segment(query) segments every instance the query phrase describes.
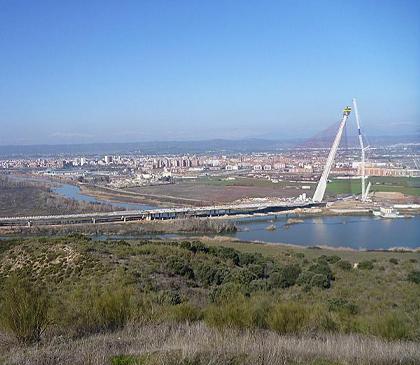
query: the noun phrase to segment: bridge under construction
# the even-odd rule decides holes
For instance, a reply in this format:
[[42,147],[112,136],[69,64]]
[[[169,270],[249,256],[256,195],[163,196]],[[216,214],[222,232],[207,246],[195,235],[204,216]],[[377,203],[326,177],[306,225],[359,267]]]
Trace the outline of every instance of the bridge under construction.
[[6,217],[0,219],[0,226],[18,226],[49,225],[82,224],[112,223],[147,220],[161,220],[181,218],[195,218],[258,214],[273,213],[301,208],[309,208],[320,205],[319,203],[305,202],[282,202],[274,204],[265,204],[261,203],[255,204],[242,204],[198,207],[167,208],[148,210],[121,211],[111,212],[105,212],[81,214],[56,215],[46,216]]
[[[281,212],[282,211],[290,211],[300,208],[309,208],[323,205],[324,197],[327,185],[328,177],[334,162],[335,158],[347,120],[351,112],[351,108],[348,106],[344,108],[338,130],[328,155],[325,166],[312,199],[301,200],[301,199],[291,200],[273,203],[260,203],[238,204],[198,207],[190,207],[168,208],[141,210],[121,211],[79,214],[56,215],[46,216],[6,217],[0,218],[0,226],[19,226],[46,225],[85,224],[110,223],[134,221],[147,220],[160,220],[182,218],[194,218],[260,214]],[[356,118],[362,153],[362,171],[364,171],[364,154],[365,150],[360,131],[360,125],[356,102],[353,98],[353,103],[356,113]],[[365,200],[369,191],[370,184],[365,189],[365,177],[363,173],[362,180],[362,201]]]

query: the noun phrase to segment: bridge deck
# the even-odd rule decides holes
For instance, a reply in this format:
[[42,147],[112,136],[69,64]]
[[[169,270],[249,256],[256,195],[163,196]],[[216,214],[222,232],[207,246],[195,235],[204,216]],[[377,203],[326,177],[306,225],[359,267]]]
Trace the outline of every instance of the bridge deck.
[[166,208],[142,210],[130,210],[107,212],[102,212],[78,214],[52,215],[47,216],[3,217],[0,218],[0,226],[11,225],[29,224],[37,222],[44,224],[66,224],[77,223],[103,221],[122,221],[139,219],[171,219],[181,217],[206,217],[228,215],[263,213],[276,212],[286,210],[292,210],[298,208],[308,208],[319,204],[309,202],[283,202],[270,204],[264,203],[225,205],[197,207]]

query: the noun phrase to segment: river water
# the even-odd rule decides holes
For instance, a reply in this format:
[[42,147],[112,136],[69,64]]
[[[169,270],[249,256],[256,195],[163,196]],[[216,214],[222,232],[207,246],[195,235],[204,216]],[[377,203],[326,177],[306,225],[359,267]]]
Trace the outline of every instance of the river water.
[[[287,216],[271,216],[244,218],[238,218],[235,222],[239,229],[236,233],[227,235],[241,240],[252,241],[260,241],[272,243],[286,243],[307,246],[323,245],[335,247],[345,247],[357,249],[388,249],[396,247],[416,248],[420,246],[420,215],[412,218],[385,219],[369,216],[325,216],[306,218],[300,223],[287,225]],[[152,209],[157,207],[145,204],[117,202],[109,200],[103,200],[81,193],[78,186],[64,184],[59,187],[52,189],[57,193],[68,198],[90,202],[98,202],[132,210]],[[275,230],[267,230],[267,226],[275,226]]]
[[[307,246],[324,245],[336,247],[345,247],[357,249],[388,249],[396,247],[415,248],[420,247],[420,215],[412,218],[385,219],[369,216],[325,216],[306,218],[300,223],[286,225],[287,218],[281,217],[276,220],[274,216],[270,219],[264,218],[236,222],[239,229],[234,235],[235,238],[250,241],[261,241],[273,243],[287,243]],[[275,230],[267,230],[267,226],[275,225]]]
[[153,209],[157,207],[155,206],[145,204],[135,203],[120,202],[111,200],[98,199],[92,196],[88,195],[82,193],[79,187],[74,185],[68,184],[63,184],[58,187],[51,189],[56,193],[61,195],[67,198],[74,199],[78,201],[82,201],[96,203],[110,204],[116,207],[123,208],[130,210],[136,210]]

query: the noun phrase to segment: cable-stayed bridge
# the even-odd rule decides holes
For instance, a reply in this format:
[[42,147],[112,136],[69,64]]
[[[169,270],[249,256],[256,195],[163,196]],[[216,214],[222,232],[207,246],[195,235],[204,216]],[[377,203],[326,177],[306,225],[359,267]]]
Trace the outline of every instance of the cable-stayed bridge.
[[[336,134],[328,155],[323,172],[319,181],[313,197],[305,200],[300,199],[275,202],[254,203],[242,204],[244,203],[211,206],[195,207],[166,208],[145,210],[123,211],[62,215],[40,216],[14,217],[6,217],[0,218],[0,226],[30,226],[34,224],[47,225],[77,224],[113,222],[122,222],[144,220],[158,220],[182,218],[192,218],[241,215],[247,215],[269,213],[273,213],[301,208],[309,208],[322,205],[327,185],[328,178],[337,153],[347,120],[351,112],[351,108],[348,106],[344,108],[341,120]],[[360,125],[358,117],[356,101],[352,100],[355,108],[357,124],[362,152],[362,164],[364,164],[364,147],[360,132]],[[362,175],[362,201],[366,198],[370,185],[365,189],[365,177]]]

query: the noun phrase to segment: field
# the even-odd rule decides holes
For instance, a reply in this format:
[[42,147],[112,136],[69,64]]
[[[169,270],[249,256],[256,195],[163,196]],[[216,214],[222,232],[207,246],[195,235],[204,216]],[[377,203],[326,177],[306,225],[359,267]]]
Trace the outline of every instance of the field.
[[6,240],[0,243],[0,364],[147,364],[274,364],[415,364],[420,362],[420,254],[416,252],[356,252],[220,241],[208,239],[201,241],[93,241],[80,234],[61,237]]
[[[408,195],[418,197],[420,196],[420,178],[392,177],[370,177],[369,179],[372,183],[371,192],[399,192]],[[361,194],[361,189],[360,180],[356,179],[346,180],[338,180],[336,179],[327,185],[327,194],[331,196],[339,194]]]
[[[233,180],[227,180],[221,177],[208,177],[191,180],[178,181],[174,184],[161,186],[150,186],[131,188],[126,190],[141,194],[158,196],[160,193],[163,200],[167,197],[182,199],[195,199],[195,204],[204,205],[208,205],[217,202],[229,202],[246,198],[283,197],[290,197],[297,196],[303,192],[300,188],[303,184],[284,181],[278,183],[274,183],[266,179],[240,178]],[[311,184],[313,190],[315,185]],[[311,190],[305,190],[306,193]]]
[[[260,179],[244,177],[237,177],[233,180],[229,180],[224,177],[213,176],[194,179],[177,180],[174,184],[135,187],[124,189],[112,190],[108,189],[84,187],[84,192],[108,199],[114,198],[125,201],[138,201],[174,205],[210,205],[218,203],[226,203],[242,199],[272,197],[283,198],[296,197],[304,192],[310,197],[313,193],[317,184],[292,181],[281,181],[274,183],[267,179]],[[415,198],[420,196],[420,178],[373,177],[368,180],[372,182],[371,192],[398,192]],[[327,196],[332,197],[342,194],[361,194],[360,180],[355,179],[347,180],[335,179],[327,185]],[[309,190],[302,190],[302,185],[310,186]]]

